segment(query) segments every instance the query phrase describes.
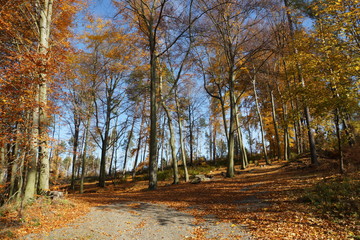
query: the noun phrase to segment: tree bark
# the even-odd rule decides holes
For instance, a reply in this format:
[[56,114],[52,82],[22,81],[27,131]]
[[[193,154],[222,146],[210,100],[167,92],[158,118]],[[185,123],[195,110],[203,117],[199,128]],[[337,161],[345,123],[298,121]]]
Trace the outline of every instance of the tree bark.
[[130,146],[130,144],[132,139],[134,127],[136,120],[136,119],[134,116],[133,119],[131,127],[128,138],[127,145],[126,143],[125,155],[124,159],[122,175],[123,179],[127,178],[126,177],[126,169],[128,153]]
[[52,17],[53,4],[53,0],[45,0],[40,10],[40,14],[39,29],[40,31],[39,52],[42,56],[43,66],[42,72],[40,73],[39,96],[40,109],[39,114],[40,114],[39,119],[39,133],[41,137],[39,157],[40,167],[40,173],[39,178],[38,189],[39,193],[49,190],[50,165],[48,153],[48,138],[47,129],[48,125],[47,100],[47,86],[48,78],[45,72],[47,56],[49,49],[50,33]]
[[[236,126],[238,139],[240,151],[241,157],[241,168],[244,169],[247,167],[248,163],[248,161],[246,149],[244,145],[242,132],[241,130],[239,118],[239,115],[237,107],[235,107],[235,114]],[[236,103],[235,99],[234,100]]]
[[[47,76],[45,72],[46,65],[46,61],[49,45],[50,30],[52,14],[53,0],[45,0],[44,2],[36,1],[35,6],[38,10],[40,14],[39,19],[39,52],[42,56],[41,63],[42,61],[42,68],[39,74],[39,83],[35,88],[35,102],[37,105],[33,111],[32,118],[32,129],[31,150],[30,148],[31,156],[28,165],[28,170],[24,196],[23,200],[26,202],[34,197],[36,186],[37,164],[40,159],[40,169],[39,190],[47,190],[49,187],[49,164],[47,154],[47,137],[46,128],[47,114],[46,110],[47,100]],[[41,134],[41,143],[39,140]]]
[[213,145],[212,149],[213,151],[212,155],[213,153],[213,160],[215,164],[216,160],[216,139],[217,133],[216,128],[214,128],[213,135],[213,139],[212,141]]
[[[318,165],[319,163],[317,159],[316,147],[315,145],[314,130],[312,126],[311,125],[311,117],[309,108],[305,101],[303,101],[304,103],[304,112],[306,123],[308,134],[309,143],[311,158],[311,163],[314,165]],[[293,45],[293,52],[296,58],[296,64],[298,77],[301,84],[304,89],[305,87],[305,81],[303,77],[301,66],[296,56],[298,55],[298,51],[297,47]],[[294,34],[293,23],[291,15],[289,9],[287,9],[287,15],[290,32],[291,40],[294,41]],[[288,0],[284,0],[284,4],[286,8],[289,8],[289,5]]]
[[106,158],[108,145],[110,128],[110,116],[111,112],[109,110],[109,106],[108,109],[106,113],[105,130],[102,140],[101,151],[100,167],[99,184],[100,187],[105,187],[106,175]]
[[278,130],[278,126],[277,122],[275,106],[273,90],[270,89],[271,104],[272,108],[272,115],[273,121],[275,132],[276,141],[277,157],[278,160],[281,159],[280,141]]
[[335,111],[335,119],[336,133],[338,146],[339,162],[339,167],[340,173],[344,173],[345,171],[343,157],[342,142],[340,126],[340,112],[338,108],[336,108]]
[[79,116],[76,115],[76,113],[73,114],[75,114],[74,119],[74,127],[73,146],[73,150],[72,167],[71,186],[70,184],[71,188],[73,191],[75,188],[75,175],[77,155],[78,153],[77,154],[79,140],[80,126],[80,120]]
[[82,155],[82,170],[81,174],[80,189],[80,193],[83,193],[84,191],[84,181],[85,175],[86,169],[85,171],[86,166],[87,148],[88,143],[88,139],[90,123],[90,118],[88,117],[85,128],[85,138],[84,147]]
[[2,185],[4,184],[6,179],[5,178],[7,170],[6,158],[5,157],[5,149],[2,144],[0,148],[0,167],[1,171],[0,172],[0,184]]
[[[27,165],[26,163],[27,168],[26,181],[24,193],[23,200],[26,203],[32,199],[34,198],[34,197],[36,186],[35,187],[36,182],[37,170],[38,152],[39,144],[38,140],[39,136],[39,115],[40,117],[39,110],[39,106],[36,106],[32,114],[31,138],[30,143],[30,155]],[[36,91],[36,95],[35,99],[38,99],[39,93],[39,88],[37,85]]]
[[290,156],[289,153],[289,137],[288,130],[287,113],[287,107],[285,103],[284,103],[282,107],[283,108],[283,112],[284,130],[283,140],[284,142],[284,160],[287,161],[288,161]]
[[180,117],[181,116],[178,116],[179,130],[179,138],[181,150],[182,161],[183,163],[185,178],[185,182],[188,182],[189,180],[189,175],[187,167],[187,163],[185,150],[183,137],[182,128],[182,121]]
[[173,175],[174,181],[173,179],[173,184],[177,184],[179,183],[179,179],[178,166],[176,156],[175,138],[174,127],[173,129],[172,119],[169,111],[166,106],[164,102],[162,102],[163,109],[165,110],[168,120],[168,125],[170,133],[170,143],[172,160],[173,168]]
[[270,164],[269,157],[268,159],[267,151],[265,143],[264,133],[263,124],[262,118],[259,106],[258,98],[256,88],[256,76],[253,76],[252,83],[253,81],[253,88],[255,100],[257,114],[259,118],[260,128],[261,138],[263,150],[263,153],[265,158],[266,164]]
[[187,167],[187,163],[185,149],[183,136],[182,121],[181,117],[179,104],[178,102],[177,93],[175,89],[175,98],[178,122],[179,126],[179,139],[181,151],[182,160],[184,169],[185,178],[185,182],[188,182],[189,180],[189,176]]
[[156,54],[156,36],[153,35],[155,34],[151,29],[149,38],[150,52],[150,130],[149,159],[149,189],[152,190],[157,188],[157,172],[158,168],[157,157],[157,107],[158,109],[157,102],[157,94],[158,90],[157,81],[156,66],[157,68],[156,59],[157,59]]
[[188,107],[189,125],[189,132],[190,138],[189,142],[190,148],[190,166],[194,165],[193,164],[193,145],[194,141],[193,132],[193,118],[192,120],[193,116],[192,117],[191,103]]
[[235,127],[235,103],[234,98],[235,100],[234,91],[234,86],[235,76],[233,72],[230,72],[229,77],[229,82],[230,102],[230,123],[228,137],[228,147],[227,168],[227,172],[226,176],[231,178],[235,176],[234,169],[234,147]]

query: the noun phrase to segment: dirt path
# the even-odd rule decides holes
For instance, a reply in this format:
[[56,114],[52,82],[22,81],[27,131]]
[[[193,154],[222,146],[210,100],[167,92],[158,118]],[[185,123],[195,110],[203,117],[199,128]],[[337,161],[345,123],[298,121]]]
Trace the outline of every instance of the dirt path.
[[[252,166],[243,171],[238,170],[235,179],[223,178],[222,169],[214,170],[212,181],[197,184],[183,183],[176,185],[168,185],[168,182],[160,182],[157,190],[147,191],[147,182],[128,182],[115,185],[109,183],[106,188],[99,189],[95,184],[86,186],[86,192],[82,194],[70,194],[69,198],[80,203],[65,209],[69,211],[76,211],[82,206],[92,206],[91,211],[86,215],[77,219],[68,212],[55,211],[47,220],[40,216],[29,216],[26,221],[28,226],[7,233],[8,236],[23,236],[29,233],[38,233],[29,235],[21,239],[178,239],[308,239],[349,239],[352,230],[357,232],[355,222],[336,222],[324,215],[315,213],[309,204],[298,200],[307,187],[312,186],[323,179],[335,176],[328,167],[324,164],[316,168],[310,166],[309,160],[289,163],[276,163],[270,166]],[[62,223],[74,221],[65,227]],[[50,221],[56,221],[58,214],[60,220],[56,223]],[[48,209],[46,213],[51,213],[53,209]]]
[[198,224],[194,216],[170,208],[163,205],[138,202],[131,203],[121,203],[95,207],[86,215],[80,218],[75,222],[70,224],[66,227],[58,229],[46,234],[30,234],[23,238],[24,239],[94,239],[120,239],[124,240],[137,239],[141,240],[144,239],[169,239],[173,240],[192,239],[197,238],[196,231],[205,232],[204,237],[211,239],[251,239],[249,235],[244,232],[244,228],[228,223],[219,223],[214,216],[207,216],[206,220]]

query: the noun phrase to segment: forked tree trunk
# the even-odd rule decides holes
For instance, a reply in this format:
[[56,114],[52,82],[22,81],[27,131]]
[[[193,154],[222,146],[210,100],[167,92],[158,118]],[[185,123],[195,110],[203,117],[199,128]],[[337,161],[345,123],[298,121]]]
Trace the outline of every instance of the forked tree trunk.
[[82,170],[81,174],[80,189],[80,193],[83,193],[84,191],[84,181],[86,169],[85,170],[86,166],[87,148],[89,136],[90,118],[88,117],[85,128],[86,128],[85,133],[85,139],[83,152],[82,157]]
[[122,175],[123,179],[127,178],[126,177],[126,167],[127,163],[128,153],[130,146],[130,144],[132,139],[134,127],[136,120],[136,119],[134,116],[133,119],[131,127],[128,138],[127,145],[126,143],[125,155],[124,159]]
[[237,133],[239,145],[241,157],[241,168],[244,169],[247,167],[248,163],[248,161],[246,149],[243,142],[243,138],[241,128],[240,126],[239,115],[237,111],[237,108],[235,108],[235,113]]
[[175,99],[177,111],[177,115],[179,127],[179,139],[181,151],[182,160],[184,169],[185,178],[185,182],[188,182],[189,180],[189,176],[187,167],[187,163],[185,149],[183,135],[182,124],[182,120],[180,114],[180,110],[177,95],[176,91],[175,93]]

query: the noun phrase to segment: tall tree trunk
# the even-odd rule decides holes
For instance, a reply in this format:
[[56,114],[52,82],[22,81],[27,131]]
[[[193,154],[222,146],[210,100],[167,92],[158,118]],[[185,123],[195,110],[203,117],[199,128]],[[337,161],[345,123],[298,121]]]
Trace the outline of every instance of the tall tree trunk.
[[[311,121],[312,121],[309,108],[305,101],[303,101],[304,103],[304,111],[306,123],[308,134],[309,143],[311,158],[311,163],[314,165],[319,165],[318,161],[317,156],[315,143],[314,130],[312,126],[311,125]],[[298,51],[297,47],[293,44],[293,52],[296,58],[296,64],[298,77],[301,84],[304,89],[305,87],[305,81],[302,72],[302,67],[297,59]],[[293,23],[292,18],[290,13],[290,9],[287,9],[287,15],[290,32],[291,38],[293,42],[294,40],[294,34]],[[284,0],[285,8],[289,8],[288,0]]]
[[[19,140],[17,136],[12,152],[12,158],[13,158],[11,166],[11,172],[10,191],[9,196],[11,196],[19,189],[16,189],[16,180],[18,180],[20,174],[22,174],[22,173],[18,171],[19,165],[19,161],[20,159],[18,155],[19,145]],[[19,126],[20,125],[16,124],[16,130],[19,137],[20,135],[20,131]]]
[[[111,176],[112,174],[112,167],[114,159],[115,153],[116,152],[118,139],[117,138],[117,133],[116,128],[113,128],[112,135],[112,147],[111,158],[109,168],[108,175]],[[116,117],[115,126],[117,126],[118,120],[118,118],[119,116]]]
[[[47,102],[47,87],[48,77],[46,73],[46,67],[49,49],[50,33],[51,24],[52,18],[53,0],[46,0],[42,3],[39,3],[38,4],[40,8],[40,16],[39,27],[40,33],[39,40],[39,52],[42,56],[43,69],[40,74],[39,95],[40,110],[39,113],[40,114],[39,119],[39,133],[41,137],[39,157],[40,167],[40,173],[39,178],[38,189],[39,193],[49,190],[50,165],[48,153],[48,145],[47,141],[48,137],[47,130],[48,125]],[[40,4],[42,4],[41,8]]]
[[284,149],[284,160],[288,161],[290,156],[289,155],[289,139],[288,128],[287,111],[287,107],[285,103],[284,103],[282,107],[283,108],[283,112],[284,130]]
[[[34,4],[40,13],[39,24],[39,52],[43,58],[41,60],[43,68],[39,74],[39,84],[35,88],[35,101],[37,105],[33,111],[32,118],[31,149],[30,148],[31,156],[28,164],[28,168],[26,183],[23,200],[26,202],[34,197],[36,187],[37,163],[40,156],[40,171],[39,190],[47,190],[49,187],[49,164],[47,154],[47,138],[46,127],[47,115],[46,111],[47,99],[47,86],[46,63],[49,44],[50,30],[52,14],[53,0],[46,0],[43,2],[38,1]],[[41,135],[42,142],[39,142],[39,136]]]
[[118,151],[119,147],[117,144],[116,146],[114,160],[114,164],[112,174],[113,172],[113,178],[115,179],[117,175],[116,176],[117,172],[117,167]]
[[189,118],[189,131],[190,139],[189,143],[190,147],[190,164],[192,167],[193,163],[193,146],[194,142],[193,131],[193,118],[192,120],[193,116],[192,117],[191,103],[188,108]]
[[230,101],[230,123],[228,137],[228,148],[227,167],[227,171],[226,176],[232,178],[230,177],[234,177],[235,173],[234,172],[234,147],[235,127],[235,107],[234,84],[235,76],[233,72],[232,71],[229,75],[229,81]]
[[132,173],[132,175],[133,181],[136,175],[136,167],[138,163],[138,159],[140,154],[138,153],[140,153],[141,143],[142,136],[139,134],[137,149],[137,150],[136,154],[133,168]]
[[336,108],[335,111],[335,119],[336,133],[338,146],[339,162],[339,167],[340,173],[344,173],[345,172],[344,165],[343,157],[342,142],[341,136],[340,123],[340,112],[338,108]]
[[122,175],[125,180],[126,177],[126,169],[128,153],[130,146],[131,141],[132,139],[134,127],[136,120],[136,119],[134,116],[133,119],[131,127],[129,134],[128,139],[126,146],[125,153],[124,162],[123,164]]
[[144,118],[143,116],[141,121],[139,135],[138,141],[137,150],[135,159],[132,173],[132,177],[134,180],[136,173],[136,167],[138,163],[138,159],[140,154],[141,142],[142,139],[141,130],[143,128]]
[[143,153],[141,162],[145,162],[146,160],[146,155],[147,149],[148,143],[147,145],[148,139],[146,136],[144,143],[145,142],[144,150]]
[[[111,105],[111,100],[108,99],[107,102],[106,110],[105,127],[104,135],[101,136],[102,140],[101,153],[100,165],[99,184],[100,187],[105,187],[106,175],[106,167],[107,153],[109,142],[109,138],[110,132],[112,108]],[[111,98],[111,96],[108,97]]]
[[5,182],[6,178],[5,178],[7,170],[7,167],[5,155],[5,149],[3,145],[1,145],[0,148],[0,183],[2,186]]
[[79,142],[80,124],[81,123],[80,120],[79,116],[75,115],[74,118],[74,128],[73,145],[73,149],[72,168],[71,185],[71,189],[74,190],[75,188],[75,180],[76,166],[78,146]]
[[274,98],[273,90],[270,89],[271,104],[272,108],[272,115],[273,121],[275,132],[276,141],[277,157],[278,161],[281,157],[280,142],[277,120],[276,116],[276,112]]
[[[226,137],[228,143],[229,141],[229,130],[227,124],[226,115],[225,102],[222,96],[220,96],[219,100],[221,104],[221,109],[223,122],[225,135]],[[219,91],[220,93],[220,90]]]
[[187,163],[185,149],[183,136],[182,129],[182,121],[179,117],[179,135],[180,141],[181,153],[182,159],[184,170],[185,178],[185,182],[188,182],[189,180],[189,175],[187,167]]
[[178,122],[179,126],[179,139],[181,151],[182,160],[184,169],[185,178],[185,182],[188,182],[189,180],[189,175],[187,167],[187,163],[185,149],[183,136],[182,121],[180,113],[179,103],[178,102],[177,94],[175,91],[175,98],[177,113]]
[[215,164],[216,160],[216,142],[217,132],[215,127],[213,133],[213,139],[212,141],[213,145],[213,149],[212,147],[213,151],[213,160]]
[[166,119],[164,116],[164,122],[162,123],[161,132],[161,150],[160,155],[161,161],[160,165],[161,169],[162,172],[164,169],[164,159],[163,155],[164,151],[164,147],[165,131]]
[[[157,95],[158,91],[157,80],[158,82],[156,71],[157,71],[156,62],[157,59],[156,54],[156,36],[154,36],[154,33],[151,29],[149,38],[150,52],[150,129],[149,158],[149,189],[152,190],[157,188],[157,172],[158,168],[157,155]],[[151,26],[152,28],[152,23]]]
[[16,202],[20,202],[22,196],[21,194],[23,189],[24,181],[24,166],[26,155],[26,151],[24,151],[21,155],[18,172],[19,172],[17,186],[17,193],[15,193],[15,198]]
[[108,115],[107,119],[105,123],[105,130],[104,135],[102,140],[101,151],[100,167],[99,180],[99,186],[101,187],[105,187],[106,175],[106,160],[108,144],[109,140],[110,118],[110,114],[108,111],[107,115]]
[[354,146],[356,142],[354,136],[354,135],[351,131],[351,129],[348,124],[345,118],[342,118],[342,122],[343,128],[347,137],[347,141],[350,147]]
[[[235,107],[235,114],[236,126],[238,139],[240,152],[241,156],[241,168],[244,169],[247,167],[248,163],[248,161],[246,149],[244,145],[242,132],[241,130],[239,118],[239,115],[237,107]],[[234,100],[236,103],[235,99]]]
[[[31,138],[30,143],[30,155],[27,165],[26,163],[27,168],[26,181],[24,193],[23,200],[26,203],[30,200],[34,198],[35,191],[36,189],[37,165],[38,160],[39,138],[39,119],[40,113],[39,115],[40,107],[36,106],[32,114]],[[38,99],[39,93],[39,87],[37,86],[35,92],[36,90],[36,99]]]
[[252,133],[250,128],[250,124],[249,123],[246,129],[248,133],[249,139],[249,143],[250,157],[254,156],[253,155],[253,147],[252,149],[253,144]]
[[214,162],[213,153],[213,136],[212,125],[211,116],[209,119],[209,126],[208,124],[209,128],[209,161],[210,161]]
[[[287,104],[283,99],[282,103],[283,117],[283,122],[284,134],[283,138],[284,144],[284,160],[288,161],[289,160],[291,151],[290,150],[289,127],[288,113],[287,110]],[[288,90],[290,90],[290,83],[288,75],[287,66],[285,59],[283,55],[281,55],[282,59],[282,63],[284,68],[286,85]],[[299,132],[296,126],[296,120],[294,120],[294,128],[296,145],[298,154],[300,153],[300,143]],[[282,95],[278,84],[277,86],[277,90],[280,96],[282,99]],[[294,107],[293,100],[290,100],[290,104],[292,108],[293,111],[295,111]],[[283,40],[286,41],[286,39]]]
[[257,93],[256,88],[256,76],[253,76],[253,81],[252,79],[253,84],[253,88],[255,100],[257,114],[259,118],[260,125],[261,141],[262,141],[263,153],[265,158],[266,164],[270,164],[269,157],[268,159],[267,151],[266,147],[264,134],[263,123],[261,114],[259,105]]
[[177,184],[179,183],[179,179],[178,166],[176,156],[175,138],[174,127],[173,129],[172,119],[169,111],[166,106],[164,102],[162,102],[163,109],[165,110],[167,117],[168,121],[168,125],[170,133],[170,143],[172,160],[173,168],[173,175],[174,181],[173,179],[173,184]]
[[89,136],[90,118],[88,117],[85,127],[85,138],[84,147],[82,155],[82,164],[81,162],[82,168],[81,176],[80,187],[80,193],[83,193],[84,191],[84,181],[86,169],[85,170],[86,166],[87,148]]

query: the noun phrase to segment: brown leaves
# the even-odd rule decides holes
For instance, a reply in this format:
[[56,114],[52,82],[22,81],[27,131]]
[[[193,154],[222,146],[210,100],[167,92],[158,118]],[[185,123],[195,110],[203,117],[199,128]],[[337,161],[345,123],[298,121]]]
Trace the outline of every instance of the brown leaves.
[[63,226],[89,211],[90,206],[88,203],[79,201],[75,199],[62,199],[51,201],[47,198],[41,196],[36,202],[22,210],[20,214],[15,208],[13,208],[7,212],[4,216],[0,218],[0,229],[4,229],[0,233],[0,239],[7,239],[9,232],[12,237],[19,237],[30,233],[47,232]]
[[[64,224],[85,212],[89,205],[101,205],[119,202],[129,202],[128,206],[135,210],[141,206],[139,202],[147,202],[163,204],[191,214],[196,218],[194,225],[200,225],[208,215],[216,216],[218,225],[222,222],[232,222],[234,226],[245,225],[251,234],[260,239],[346,239],[351,234],[356,235],[355,222],[338,223],[329,218],[315,213],[309,205],[298,200],[305,188],[332,174],[326,167],[322,166],[315,170],[309,167],[298,169],[298,163],[285,165],[281,164],[276,164],[262,168],[254,167],[249,168],[232,179],[223,178],[220,173],[224,169],[219,169],[215,172],[212,181],[195,185],[187,183],[176,185],[167,185],[169,182],[161,182],[158,190],[152,191],[147,191],[147,181],[139,182],[135,184],[128,182],[118,185],[111,189],[96,192],[95,184],[93,189],[87,188],[88,192],[83,195],[77,194],[72,196],[77,199],[75,207],[55,209],[51,208],[34,209],[32,213],[44,211],[44,215],[27,215],[26,226],[15,231],[20,235],[30,232],[43,231],[49,231]],[[205,229],[198,227],[193,229],[194,239],[205,239]],[[145,226],[145,221],[138,225],[139,229]],[[52,215],[46,216],[50,211]],[[238,239],[235,235],[233,239]]]

